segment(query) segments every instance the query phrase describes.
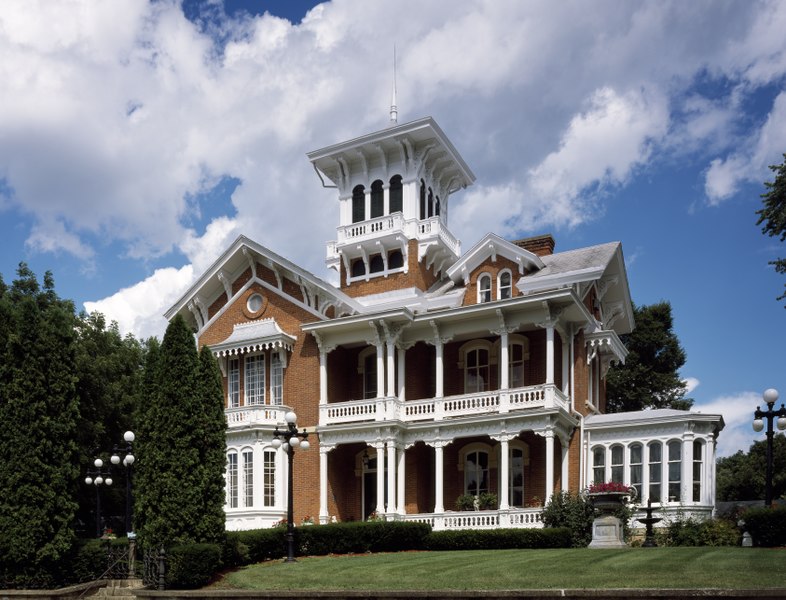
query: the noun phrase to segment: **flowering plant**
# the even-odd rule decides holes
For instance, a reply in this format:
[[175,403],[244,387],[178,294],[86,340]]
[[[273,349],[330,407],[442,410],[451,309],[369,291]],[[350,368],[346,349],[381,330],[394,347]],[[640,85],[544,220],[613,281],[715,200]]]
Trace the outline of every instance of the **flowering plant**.
[[105,528],[102,536],[101,537],[102,540],[109,540],[116,539],[116,535],[111,528]]
[[618,493],[631,494],[634,488],[632,488],[620,482],[611,481],[609,482],[593,483],[589,486],[588,491],[589,494],[604,493]]
[[302,524],[305,525],[312,525],[315,523],[314,522],[313,518],[309,515],[308,515],[303,519]]

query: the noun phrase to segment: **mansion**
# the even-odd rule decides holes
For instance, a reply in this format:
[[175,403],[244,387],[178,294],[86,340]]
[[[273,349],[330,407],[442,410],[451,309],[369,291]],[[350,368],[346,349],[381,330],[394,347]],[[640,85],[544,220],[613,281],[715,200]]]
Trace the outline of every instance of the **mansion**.
[[[559,490],[578,492],[594,481],[619,481],[637,488],[638,502],[701,518],[714,513],[715,443],[723,424],[722,416],[666,409],[606,414],[605,375],[612,364],[625,362],[627,351],[619,338],[635,327],[622,247],[614,242],[557,253],[551,235],[510,241],[489,233],[465,253],[448,227],[451,197],[473,183],[476,177],[434,120],[423,117],[307,154],[324,186],[337,188],[337,239],[328,243],[326,264],[339,274],[338,288],[252,240],[241,235],[166,314],[168,320],[180,313],[218,360],[223,375],[227,423],[226,513],[228,530],[270,527],[287,516],[287,451],[272,445],[274,430],[285,428],[285,413],[295,411],[299,428],[309,432],[310,450],[294,450],[294,522],[362,521],[371,517],[429,522],[435,529],[540,527],[543,505]],[[458,499],[478,498],[473,510],[458,510]]]

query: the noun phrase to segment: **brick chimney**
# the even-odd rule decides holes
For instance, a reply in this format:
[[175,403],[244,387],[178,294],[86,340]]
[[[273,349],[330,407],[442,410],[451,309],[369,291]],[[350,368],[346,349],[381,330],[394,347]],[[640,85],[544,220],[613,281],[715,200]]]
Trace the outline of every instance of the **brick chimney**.
[[515,240],[512,243],[541,257],[547,255],[553,254],[555,246],[555,241],[551,233],[543,235]]

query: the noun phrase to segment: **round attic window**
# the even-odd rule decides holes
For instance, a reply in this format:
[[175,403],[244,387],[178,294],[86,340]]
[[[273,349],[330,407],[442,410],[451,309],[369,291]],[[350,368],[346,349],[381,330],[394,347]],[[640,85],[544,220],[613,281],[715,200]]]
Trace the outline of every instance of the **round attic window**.
[[262,309],[264,305],[264,301],[263,297],[259,293],[255,293],[248,298],[247,303],[247,308],[249,312],[253,313],[257,313]]

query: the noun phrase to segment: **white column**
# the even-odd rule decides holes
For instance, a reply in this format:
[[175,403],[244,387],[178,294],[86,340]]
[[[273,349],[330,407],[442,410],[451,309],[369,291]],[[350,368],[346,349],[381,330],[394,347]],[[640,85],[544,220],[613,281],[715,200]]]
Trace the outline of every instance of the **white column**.
[[390,208],[389,210],[390,202],[390,183],[386,181],[383,185],[383,215],[390,215]]
[[680,494],[682,503],[693,503],[693,498],[692,490],[693,484],[693,471],[692,467],[693,459],[693,435],[691,434],[684,437],[682,441],[681,464],[681,487]]
[[715,439],[713,434],[709,434],[706,439],[705,450],[703,458],[706,475],[705,481],[701,482],[703,491],[702,498],[705,503],[715,505],[716,491],[716,474]]
[[398,449],[397,487],[396,485],[397,497],[397,502],[396,502],[398,514],[402,515],[406,514],[405,476],[406,454],[406,447],[402,445]]
[[319,451],[320,455],[319,471],[320,475],[319,482],[319,523],[324,524],[329,522],[328,503],[328,453],[332,448],[332,446],[324,446],[320,445]]
[[384,502],[385,498],[385,480],[384,476],[385,472],[385,446],[384,442],[374,443],[374,447],[376,450],[377,459],[376,496],[376,508],[375,508],[377,515],[381,517],[385,510]]
[[328,382],[327,359],[327,351],[323,350],[320,350],[319,357],[320,388],[319,403],[322,405],[327,404]]
[[555,367],[554,360],[554,328],[553,324],[549,324],[546,329],[546,384],[554,384],[554,371]]
[[364,205],[365,209],[364,220],[369,220],[371,212],[371,190],[370,186],[365,189]]
[[435,366],[436,388],[435,393],[435,397],[440,398],[444,397],[444,363],[443,354],[444,346],[441,340],[437,339],[435,342],[436,353]]
[[386,397],[396,397],[395,363],[395,344],[389,341],[388,340],[387,344],[387,388]]
[[499,470],[500,490],[499,510],[507,510],[510,508],[509,499],[509,489],[510,491],[509,479],[510,470],[509,463],[509,441],[507,436],[500,437],[500,466]]
[[567,397],[570,389],[569,385],[570,379],[570,345],[567,339],[562,339],[562,391]]
[[385,398],[385,368],[384,349],[384,345],[380,340],[376,346],[377,379],[377,398]]
[[509,355],[508,332],[503,327],[500,337],[500,389],[505,390],[509,389],[510,385],[509,380]]
[[649,444],[645,441],[643,442],[642,461],[642,495],[638,502],[643,506],[646,506],[649,499],[649,482],[650,478],[649,459]]
[[444,461],[443,450],[445,445],[444,442],[438,442],[432,445],[435,449],[435,502],[434,513],[444,513]]
[[561,444],[561,490],[565,492],[569,491],[568,481],[569,473],[569,447],[568,442],[560,438]]
[[406,352],[403,347],[398,347],[397,350],[398,374],[398,398],[401,402],[405,401],[406,394],[405,393],[405,360]]
[[397,464],[396,455],[396,446],[394,441],[389,441],[386,443],[387,449],[387,498],[386,513],[393,513],[397,512],[397,507],[396,502],[397,498],[396,491],[396,468]]
[[544,432],[546,451],[546,479],[545,477],[546,490],[544,504],[548,503],[552,495],[554,486],[554,432],[551,430]]

